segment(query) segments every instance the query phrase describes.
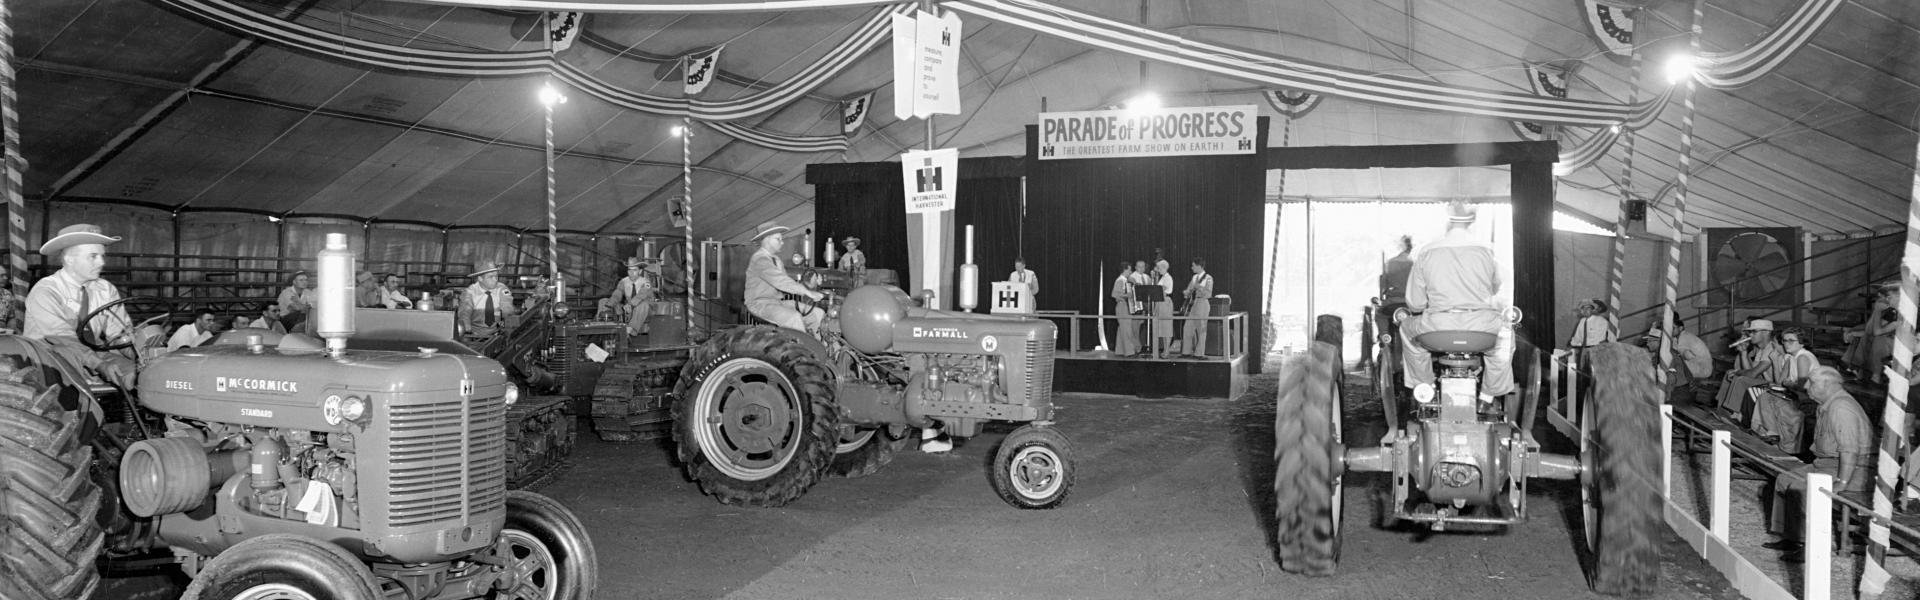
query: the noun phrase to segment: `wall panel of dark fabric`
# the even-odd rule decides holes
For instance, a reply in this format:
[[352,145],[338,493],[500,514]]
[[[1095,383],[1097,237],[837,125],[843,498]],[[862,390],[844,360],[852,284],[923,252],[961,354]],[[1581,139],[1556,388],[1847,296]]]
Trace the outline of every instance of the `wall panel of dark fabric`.
[[[808,166],[807,181],[815,186],[815,254],[824,261],[826,238],[834,239],[837,254],[845,249],[840,242],[850,235],[859,237],[870,268],[894,269],[903,285],[911,280],[906,233],[907,221],[900,163],[896,162],[819,164]],[[981,272],[978,297],[983,305],[992,280],[1004,280],[1018,251],[1022,159],[1015,157],[982,157],[961,159],[955,211],[954,244],[956,291],[959,261],[964,261],[965,225],[974,224],[976,260]],[[947,305],[958,307],[958,297]]]
[[[1089,315],[1101,310],[1120,260],[1132,259],[1152,261],[1155,248],[1163,249],[1177,292],[1184,290],[1192,275],[1189,266],[1194,258],[1204,258],[1215,281],[1215,293],[1232,295],[1231,309],[1249,313],[1249,349],[1263,349],[1262,328],[1264,307],[1261,298],[1267,118],[1261,118],[1255,155],[1055,160],[1029,161],[1025,226],[1021,249],[1040,278],[1042,292],[1036,303],[1042,310],[1076,310]],[[1028,126],[1028,156],[1035,156],[1036,129]],[[1098,335],[1088,330],[1079,344],[1084,348]]]

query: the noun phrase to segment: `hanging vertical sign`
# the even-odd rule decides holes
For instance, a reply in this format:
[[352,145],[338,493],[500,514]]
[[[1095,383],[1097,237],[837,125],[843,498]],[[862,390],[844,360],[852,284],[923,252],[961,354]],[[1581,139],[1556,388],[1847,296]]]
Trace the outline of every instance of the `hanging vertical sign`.
[[903,154],[902,163],[907,213],[931,213],[953,209],[957,179],[958,150],[950,148],[924,151],[910,151]]
[[925,117],[936,114],[960,114],[958,67],[960,58],[959,49],[962,27],[958,14],[951,12],[941,15],[920,11],[913,17],[898,15],[893,16],[894,103],[896,118]]

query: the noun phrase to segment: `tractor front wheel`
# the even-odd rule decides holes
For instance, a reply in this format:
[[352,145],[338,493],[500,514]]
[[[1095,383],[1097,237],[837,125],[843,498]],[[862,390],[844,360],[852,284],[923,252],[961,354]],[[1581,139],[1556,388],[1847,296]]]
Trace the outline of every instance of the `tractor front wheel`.
[[269,534],[243,541],[218,555],[201,569],[183,595],[181,600],[379,600],[385,598],[369,568],[357,558],[338,546],[295,534]]
[[1659,572],[1656,544],[1660,502],[1654,484],[1659,468],[1656,408],[1659,402],[1647,353],[1643,349],[1620,343],[1607,343],[1591,351],[1595,395],[1585,404],[1581,424],[1582,497],[1585,530],[1594,560],[1592,588],[1600,594],[1636,596],[1654,592]]
[[678,455],[689,474],[707,492],[726,504],[779,507],[799,497],[823,475],[830,463],[839,440],[831,372],[792,331],[770,326],[752,326],[726,331],[698,349],[678,382],[674,407],[675,436]]
[[1024,509],[1052,509],[1062,504],[1071,491],[1075,475],[1073,453],[1066,437],[1053,428],[1026,425],[1012,431],[1003,441],[996,453],[990,480],[997,494],[1010,505]]
[[535,492],[509,491],[506,507],[506,522],[500,534],[507,543],[506,565],[515,578],[503,597],[518,600],[588,600],[594,596],[598,578],[597,554],[584,526],[572,512],[554,500]]
[[1275,520],[1278,557],[1284,570],[1311,576],[1333,576],[1340,551],[1343,500],[1341,470],[1345,450],[1341,438],[1338,347],[1317,341],[1306,356],[1288,363],[1281,374],[1275,424]]

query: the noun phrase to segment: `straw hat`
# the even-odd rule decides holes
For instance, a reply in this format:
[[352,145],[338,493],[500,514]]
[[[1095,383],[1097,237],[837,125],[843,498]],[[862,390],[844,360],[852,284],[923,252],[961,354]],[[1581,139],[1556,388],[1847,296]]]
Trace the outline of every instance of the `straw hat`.
[[1774,331],[1774,325],[1770,320],[1762,319],[1756,319],[1748,324],[1746,331]]
[[499,271],[500,267],[496,264],[490,261],[481,261],[475,264],[474,270],[469,275],[476,278]]
[[756,233],[752,238],[753,241],[758,241],[770,235],[790,231],[790,227],[778,224],[772,221],[768,221],[760,225]]
[[856,236],[848,236],[843,240],[843,244],[855,246],[859,245],[861,243],[861,239]]
[[62,228],[55,236],[47,240],[39,249],[39,254],[51,256],[72,246],[87,244],[98,244],[102,245],[111,244],[124,239],[105,235],[99,227],[91,224],[79,223]]
[[640,257],[630,257],[626,259],[625,264],[626,268],[630,269],[639,268],[643,268],[645,263]]
[[1446,211],[1449,222],[1458,223],[1473,223],[1477,218],[1477,207],[1463,200],[1454,200],[1449,202]]

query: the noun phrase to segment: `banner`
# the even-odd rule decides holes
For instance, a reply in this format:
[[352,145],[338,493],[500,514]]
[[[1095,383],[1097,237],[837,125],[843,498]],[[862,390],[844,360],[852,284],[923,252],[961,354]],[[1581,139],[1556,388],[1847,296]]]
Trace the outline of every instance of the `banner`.
[[1623,63],[1631,56],[1635,21],[1632,10],[1608,5],[1596,0],[1580,0],[1583,17],[1594,40],[1610,58]]
[[958,149],[949,148],[923,151],[909,151],[902,155],[903,180],[905,187],[906,210],[909,214],[941,212],[953,209],[957,179]]
[[961,36],[961,23],[957,14],[949,12],[942,16],[917,10],[913,18],[895,14],[892,21],[893,36],[894,111],[897,118],[925,117],[937,114],[960,114],[958,66],[960,57],[958,46]]
[[705,53],[696,53],[685,57],[684,82],[685,94],[689,96],[696,95],[704,91],[713,80],[717,70],[717,59],[722,47],[716,47]]
[[1174,107],[1143,110],[1115,110],[1040,114],[1038,150],[1041,160],[1200,155],[1249,154],[1256,152],[1258,108],[1252,105],[1209,107]]
[[1301,92],[1294,92],[1287,90],[1266,90],[1263,95],[1267,100],[1269,105],[1284,116],[1294,119],[1303,118],[1321,103],[1324,97],[1320,94]]
[[557,53],[566,51],[577,37],[580,31],[581,22],[584,16],[582,12],[551,12],[546,15],[548,31],[552,52]]
[[850,136],[855,134],[865,122],[875,92],[871,91],[861,96],[841,102],[841,118],[843,134]]

